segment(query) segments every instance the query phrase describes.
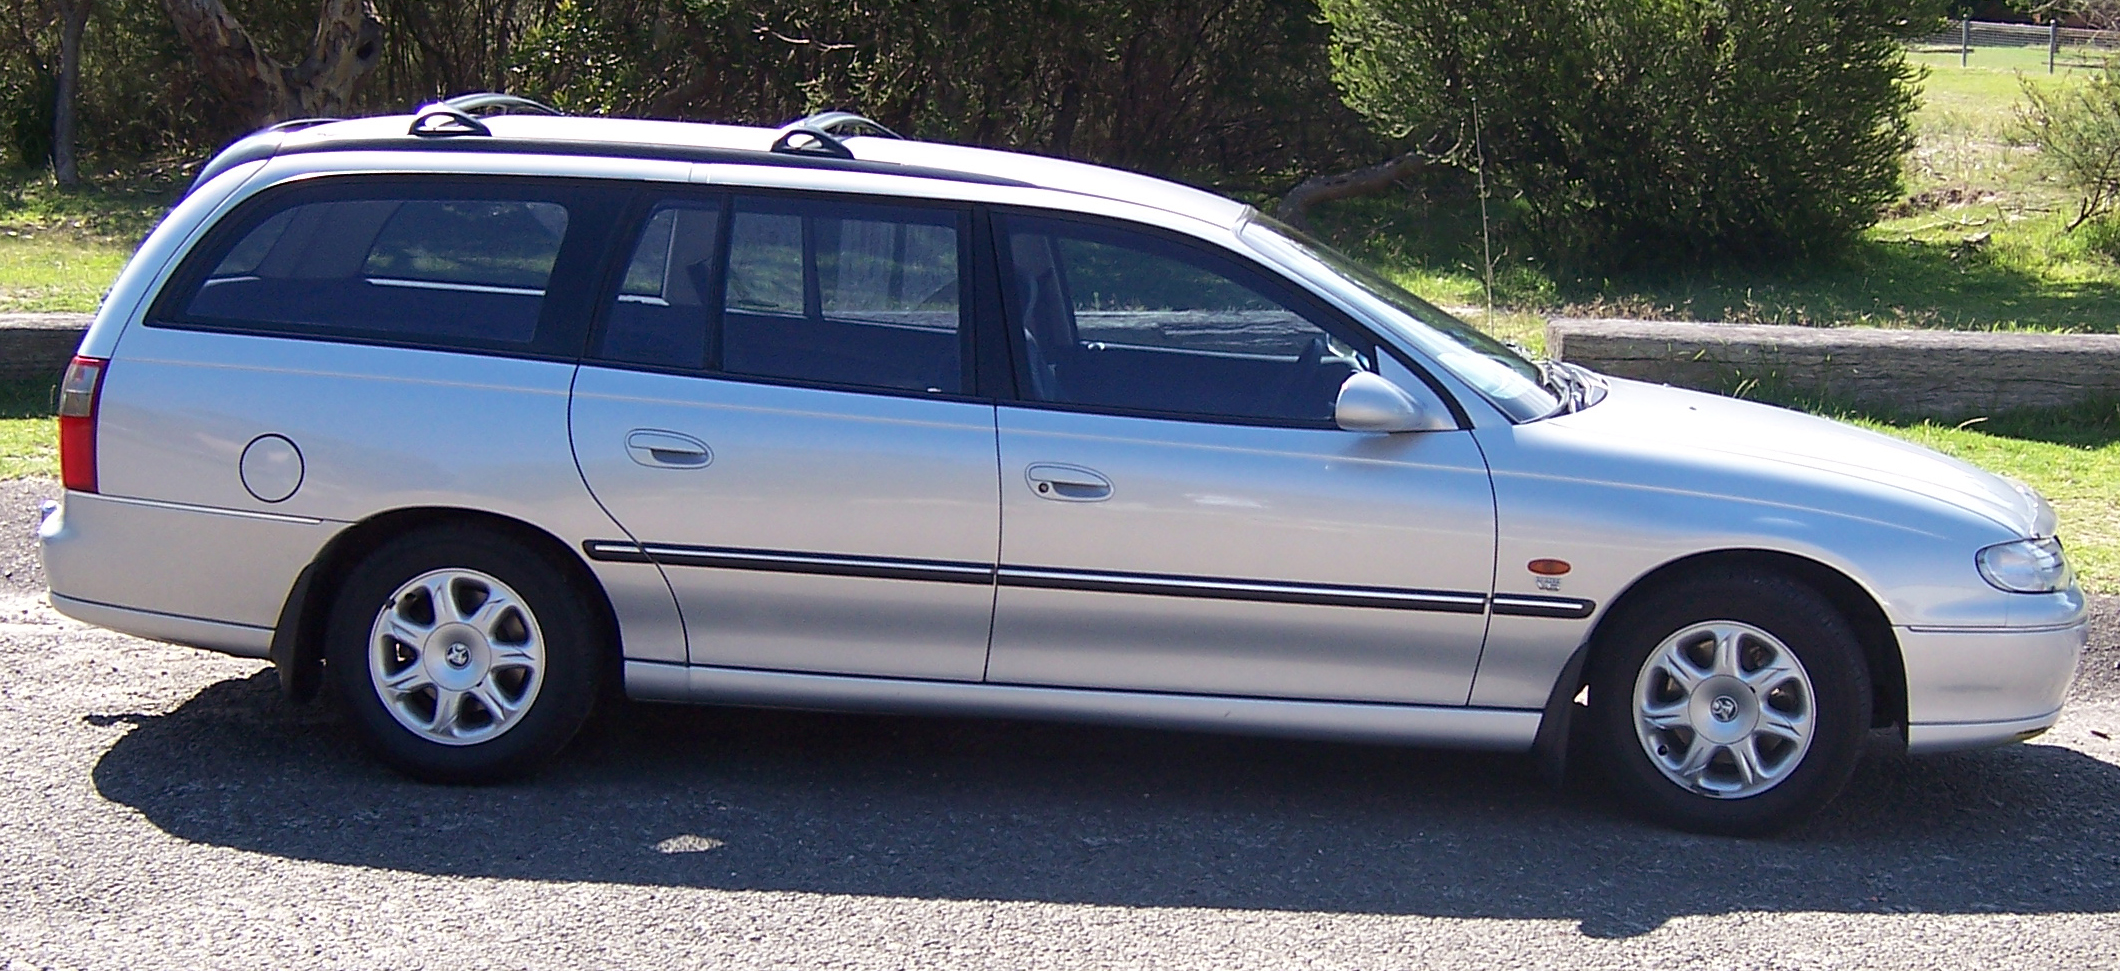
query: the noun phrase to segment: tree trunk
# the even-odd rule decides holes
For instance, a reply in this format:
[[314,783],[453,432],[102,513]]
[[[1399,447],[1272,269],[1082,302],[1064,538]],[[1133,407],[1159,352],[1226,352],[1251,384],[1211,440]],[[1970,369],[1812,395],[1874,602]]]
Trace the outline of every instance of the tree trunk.
[[1315,176],[1298,185],[1283,198],[1276,211],[1277,218],[1299,229],[1309,230],[1308,211],[1318,203],[1384,192],[1401,179],[1445,162],[1417,149],[1383,163],[1347,173]]
[[360,79],[378,64],[382,49],[382,29],[371,0],[323,0],[316,36],[305,59],[290,67],[261,49],[220,0],[162,0],[178,34],[193,51],[204,74],[216,90],[256,128],[294,118],[344,115]]
[[80,182],[77,148],[77,127],[76,96],[79,81],[81,45],[86,23],[95,0],[63,0],[58,6],[61,18],[61,34],[59,64],[54,105],[52,154],[56,181],[62,185],[73,186]]

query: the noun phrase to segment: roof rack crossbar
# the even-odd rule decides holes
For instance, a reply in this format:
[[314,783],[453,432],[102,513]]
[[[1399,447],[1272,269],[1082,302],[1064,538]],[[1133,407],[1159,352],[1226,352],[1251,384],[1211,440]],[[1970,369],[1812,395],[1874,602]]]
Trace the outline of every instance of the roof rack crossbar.
[[565,115],[561,111],[543,103],[525,97],[499,92],[471,92],[442,100],[439,104],[467,114],[491,110],[490,113],[506,113],[513,110],[556,116]]
[[862,134],[865,128],[871,133],[902,141],[904,137],[876,121],[855,113],[841,110],[832,110],[811,115],[791,123],[789,128],[797,125],[836,135],[853,135]]

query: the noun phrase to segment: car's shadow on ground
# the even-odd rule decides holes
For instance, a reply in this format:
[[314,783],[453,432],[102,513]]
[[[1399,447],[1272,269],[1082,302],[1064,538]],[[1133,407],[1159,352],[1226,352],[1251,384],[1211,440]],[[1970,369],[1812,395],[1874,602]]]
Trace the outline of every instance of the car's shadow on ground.
[[97,789],[182,839],[286,857],[435,874],[913,897],[1577,920],[1590,935],[1640,934],[1675,916],[1743,911],[2100,912],[2120,910],[2120,769],[2065,748],[2036,745],[1917,761],[1882,753],[1867,759],[1853,788],[1822,818],[1777,840],[1740,841],[1675,834],[1636,823],[1594,795],[1547,789],[1524,758],[1022,723],[858,717],[635,705],[601,724],[537,779],[501,787],[455,788],[408,783],[366,759],[329,716],[280,701],[270,672],[214,684],[167,716],[91,715],[91,723],[133,725],[94,768]]

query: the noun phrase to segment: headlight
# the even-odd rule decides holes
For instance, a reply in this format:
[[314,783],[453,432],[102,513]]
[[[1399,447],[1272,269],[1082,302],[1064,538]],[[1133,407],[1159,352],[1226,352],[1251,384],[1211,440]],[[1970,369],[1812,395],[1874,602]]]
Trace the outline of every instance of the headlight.
[[2026,593],[2046,593],[2064,589],[2073,581],[2073,575],[2057,537],[2021,540],[1987,547],[1976,553],[1976,563],[1980,573],[1990,584],[2004,591]]

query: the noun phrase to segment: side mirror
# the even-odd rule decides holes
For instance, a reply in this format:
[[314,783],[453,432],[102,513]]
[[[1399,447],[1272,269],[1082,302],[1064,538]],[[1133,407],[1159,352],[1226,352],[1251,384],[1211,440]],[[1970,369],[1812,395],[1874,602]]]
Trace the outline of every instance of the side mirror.
[[1350,376],[1341,386],[1335,406],[1335,422],[1342,430],[1384,433],[1437,430],[1453,427],[1447,416],[1434,415],[1397,386],[1375,373],[1359,371]]

